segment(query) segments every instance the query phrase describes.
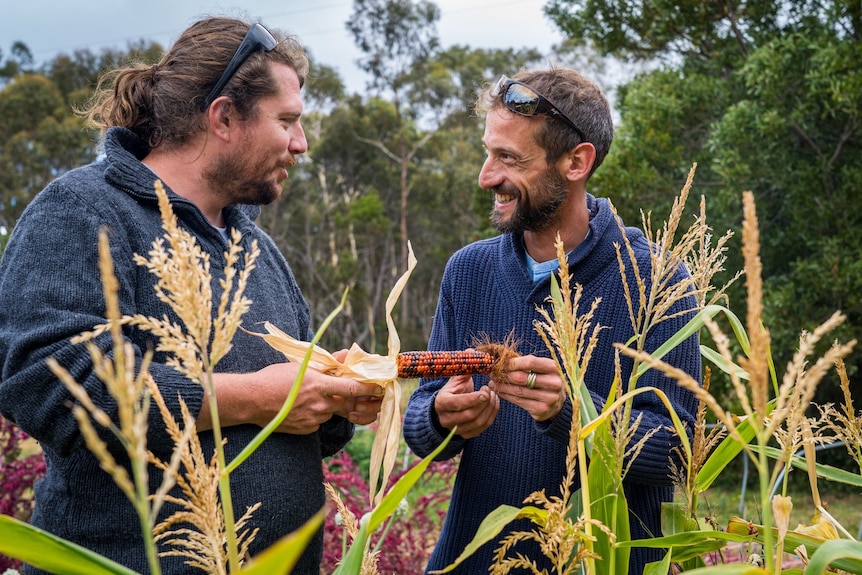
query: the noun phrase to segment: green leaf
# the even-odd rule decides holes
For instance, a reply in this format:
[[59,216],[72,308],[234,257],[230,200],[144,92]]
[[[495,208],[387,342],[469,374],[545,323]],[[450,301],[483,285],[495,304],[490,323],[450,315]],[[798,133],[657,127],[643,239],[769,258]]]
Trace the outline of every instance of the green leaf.
[[701,354],[703,358],[712,363],[722,371],[729,374],[734,374],[742,380],[748,380],[749,376],[747,372],[736,364],[732,362],[728,363],[722,355],[716,351],[702,344],[700,347]]
[[502,505],[486,516],[480,525],[473,539],[454,562],[440,571],[434,573],[447,573],[453,570],[484,544],[496,538],[506,526],[517,519],[528,518],[538,524],[544,524],[548,513],[540,508],[530,507],[518,508],[506,505]]
[[856,570],[850,570],[843,566],[841,568],[852,573],[862,573],[862,542],[845,540],[831,540],[824,543],[809,557],[810,561],[804,571],[804,575],[814,575],[825,573],[827,568],[834,563],[836,567],[838,560],[844,559],[855,560],[858,564]]
[[455,427],[437,449],[424,458],[397,481],[368,516],[361,521],[360,528],[347,553],[332,575],[351,575],[360,573],[362,562],[369,535],[396,510],[401,501],[415,484],[430,464],[448,444],[457,432]]
[[306,522],[302,527],[282,538],[263,552],[255,557],[252,562],[239,571],[245,575],[269,575],[273,573],[290,573],[298,560],[319,529],[325,519],[325,510],[322,509]]
[[663,534],[668,535],[700,530],[700,526],[697,521],[686,508],[686,505],[680,502],[664,502],[661,506],[661,528]]
[[729,542],[745,542],[753,540],[754,536],[746,536],[720,531],[704,530],[706,531],[692,531],[677,533],[669,536],[634,540],[617,543],[621,547],[641,547],[670,549],[673,562],[683,562],[717,550],[722,548]]
[[132,575],[136,572],[107,558],[31,525],[0,513],[0,552],[8,556],[22,561],[43,570],[64,575],[98,575],[107,574]]
[[[697,489],[701,492],[709,488],[722,471],[727,467],[742,450],[744,446],[731,436],[727,436],[711,454],[698,473],[696,479]],[[737,431],[746,442],[750,442],[755,436],[755,431],[752,427],[749,418],[736,425]],[[767,404],[767,415],[774,409],[775,403],[774,399]]]
[[670,557],[670,553],[667,553],[661,561],[650,563],[645,566],[643,573],[643,575],[667,575],[670,571],[671,562]]
[[[827,465],[815,463],[816,472],[818,477],[831,481],[843,483],[858,487],[862,487],[862,475]],[[795,454],[790,457],[790,462],[792,466],[802,470],[808,470],[806,459]],[[778,449],[764,445],[763,449],[766,454],[773,459],[777,459],[782,456],[782,452]],[[756,446],[752,446],[755,451],[761,449]]]
[[[606,526],[615,536],[616,544],[630,540],[630,529],[627,502],[619,479],[620,471],[615,464],[617,459],[614,453],[614,441],[610,430],[611,418],[604,418],[594,433],[594,449],[600,450],[599,454],[591,458],[587,474],[590,497],[590,508],[591,518]],[[630,549],[616,545],[604,531],[593,529],[593,551],[603,559],[595,563],[598,572],[610,575],[628,572]]]
[[[705,325],[705,319],[713,317],[719,313],[723,313],[727,318],[743,350],[747,353],[750,348],[746,334],[742,325],[737,316],[726,307],[714,304],[703,308],[684,326],[654,351],[651,356],[656,359],[660,359],[699,330]],[[637,372],[638,377],[648,370],[651,366],[641,363]]]
[[[856,554],[862,552],[862,548],[856,546],[862,543],[845,540],[838,540],[832,539],[828,540],[792,531],[788,531],[785,536],[783,546],[786,553],[794,554],[796,549],[800,546],[804,546],[806,555],[812,559],[821,547],[827,546],[824,555],[818,562],[825,561],[833,568],[858,575],[862,575],[862,555]],[[764,526],[741,521],[736,527],[731,525],[733,521],[728,526],[728,530],[737,529],[754,530],[754,539],[760,543],[764,543]],[[819,574],[825,572],[821,570],[808,571],[804,572],[809,575],[813,573]],[[773,538],[777,538],[778,531],[773,527],[772,532]],[[852,543],[845,549],[841,542]]]
[[768,572],[762,568],[746,564],[723,564],[691,570],[684,572],[688,575],[768,575]]

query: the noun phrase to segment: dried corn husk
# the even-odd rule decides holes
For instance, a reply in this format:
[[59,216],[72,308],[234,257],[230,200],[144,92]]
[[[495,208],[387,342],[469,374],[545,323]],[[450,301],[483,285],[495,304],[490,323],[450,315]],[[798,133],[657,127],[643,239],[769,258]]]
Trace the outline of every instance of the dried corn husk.
[[[400,340],[392,316],[392,312],[417,262],[409,243],[408,269],[395,284],[386,301],[386,318],[388,329],[388,356],[366,353],[355,343],[351,346],[343,363],[336,360],[330,353],[319,346],[313,346],[309,367],[326,374],[354,379],[361,382],[378,384],[385,389],[378,421],[378,429],[372,446],[370,467],[370,498],[372,505],[377,505],[381,500],[397,457],[401,435],[401,389],[398,384],[397,357],[400,350]],[[265,339],[270,346],[284,354],[289,361],[302,362],[311,343],[298,340],[283,332],[269,322],[264,322],[267,334],[255,334]]]

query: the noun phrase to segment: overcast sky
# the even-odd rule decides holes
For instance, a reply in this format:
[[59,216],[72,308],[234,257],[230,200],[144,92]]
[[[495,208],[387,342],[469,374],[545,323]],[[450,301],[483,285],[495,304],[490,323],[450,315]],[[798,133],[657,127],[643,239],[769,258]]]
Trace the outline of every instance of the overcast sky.
[[[97,53],[107,47],[125,49],[129,42],[142,39],[156,41],[166,47],[193,21],[204,15],[240,15],[298,35],[316,60],[335,68],[346,82],[349,92],[364,92],[366,77],[354,64],[359,53],[344,25],[352,11],[352,0],[246,0],[242,1],[160,0],[87,0],[80,2],[65,0],[0,0],[0,49],[7,56],[13,42],[19,40],[27,44],[39,64],[61,52],[70,53],[77,49],[89,49]],[[563,36],[541,11],[547,0],[435,0],[442,13],[437,28],[443,48],[457,44],[478,48],[537,48],[546,54]]]

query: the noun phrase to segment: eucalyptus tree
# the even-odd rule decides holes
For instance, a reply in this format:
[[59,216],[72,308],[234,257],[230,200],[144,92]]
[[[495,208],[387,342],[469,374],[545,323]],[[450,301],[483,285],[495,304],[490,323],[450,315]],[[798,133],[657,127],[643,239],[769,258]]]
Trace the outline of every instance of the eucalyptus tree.
[[0,87],[20,74],[26,73],[32,71],[34,60],[31,52],[28,46],[19,40],[12,43],[9,56],[5,56],[0,48]]
[[[699,162],[695,188],[706,195],[716,232],[739,227],[741,192],[753,190],[761,217],[761,253],[766,281],[766,319],[775,340],[776,361],[785,362],[794,350],[800,328],[812,329],[838,308],[847,313],[848,321],[836,337],[857,333],[862,325],[862,245],[858,233],[862,217],[856,208],[862,185],[862,42],[862,5],[859,1],[763,0],[714,2],[650,0],[550,0],[545,11],[569,37],[594,43],[603,53],[657,63],[656,68],[622,87],[617,105],[623,119],[609,160],[596,178],[593,189],[614,197],[629,221],[638,208],[656,208],[656,214],[667,213],[663,205],[679,187],[692,162]],[[740,308],[741,283],[730,302]],[[860,360],[848,360],[849,372],[856,373]]]
[[[394,107],[398,134],[393,147],[378,139],[362,134],[355,134],[357,139],[378,148],[380,152],[398,165],[400,173],[399,184],[400,199],[401,269],[406,269],[408,258],[408,201],[411,185],[411,169],[417,154],[433,135],[433,131],[423,132],[415,127],[417,109],[406,107],[403,93],[411,88],[411,71],[428,59],[438,50],[439,42],[436,27],[440,14],[439,8],[432,2],[425,0],[354,0],[352,14],[346,25],[362,55],[357,60],[357,65],[371,76],[369,87],[373,92],[390,97]],[[405,289],[401,296],[401,322],[406,323],[409,304],[409,290]]]
[[37,74],[21,74],[0,90],[0,246],[5,245],[6,239],[26,206],[35,195],[57,175],[78,165],[90,162],[95,158],[95,144],[84,130],[82,121],[72,115],[56,86],[49,79]]

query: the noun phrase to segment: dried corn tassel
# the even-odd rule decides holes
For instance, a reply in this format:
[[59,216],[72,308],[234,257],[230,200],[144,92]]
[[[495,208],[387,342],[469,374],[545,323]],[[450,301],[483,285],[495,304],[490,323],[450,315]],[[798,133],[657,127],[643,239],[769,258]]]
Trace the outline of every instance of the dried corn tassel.
[[397,355],[398,378],[439,377],[449,377],[459,375],[467,375],[485,373],[489,373],[493,366],[494,360],[490,354],[480,351],[467,350],[463,351],[422,351],[402,352]]

